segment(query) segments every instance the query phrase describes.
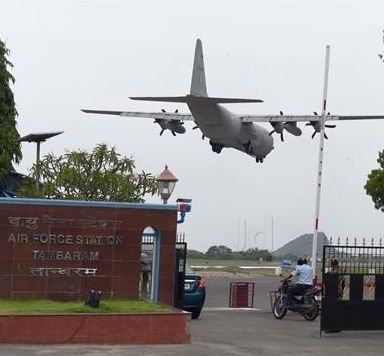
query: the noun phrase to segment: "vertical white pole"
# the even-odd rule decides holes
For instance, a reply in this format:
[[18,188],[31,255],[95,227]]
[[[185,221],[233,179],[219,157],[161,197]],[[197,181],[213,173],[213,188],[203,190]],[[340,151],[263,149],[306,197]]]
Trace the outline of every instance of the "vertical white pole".
[[271,252],[273,252],[274,248],[274,224],[273,217],[272,215],[271,222]]
[[315,224],[313,237],[312,252],[312,258],[313,278],[317,277],[316,276],[317,249],[318,230],[319,226],[320,200],[321,196],[322,174],[324,146],[325,131],[324,133],[325,126],[326,110],[327,101],[328,79],[329,69],[330,47],[328,44],[326,47],[325,65],[324,80],[323,93],[322,114],[320,120],[321,127],[319,149],[318,163],[317,182],[316,198],[315,209]]
[[244,223],[244,244],[243,251],[247,250],[246,249],[247,241],[246,242],[247,238],[247,222],[245,218]]

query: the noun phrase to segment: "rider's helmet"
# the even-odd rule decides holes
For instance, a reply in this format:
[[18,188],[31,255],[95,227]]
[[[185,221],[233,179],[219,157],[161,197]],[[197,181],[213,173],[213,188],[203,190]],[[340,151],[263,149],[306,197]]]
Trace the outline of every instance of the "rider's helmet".
[[297,264],[300,265],[307,264],[307,259],[305,258],[300,257],[297,261]]

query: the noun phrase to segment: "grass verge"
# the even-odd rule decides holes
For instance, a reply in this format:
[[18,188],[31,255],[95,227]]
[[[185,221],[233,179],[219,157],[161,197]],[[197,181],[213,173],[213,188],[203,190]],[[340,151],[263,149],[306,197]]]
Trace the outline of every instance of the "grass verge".
[[0,299],[0,314],[60,314],[83,313],[163,313],[171,310],[165,306],[164,306],[143,300],[125,300],[121,299],[111,300],[102,300],[98,308],[93,308],[85,305],[84,301],[72,301],[64,302],[41,299]]

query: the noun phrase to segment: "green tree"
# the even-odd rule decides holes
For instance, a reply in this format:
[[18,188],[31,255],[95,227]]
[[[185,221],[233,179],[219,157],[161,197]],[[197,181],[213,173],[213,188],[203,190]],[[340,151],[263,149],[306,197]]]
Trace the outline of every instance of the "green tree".
[[109,148],[104,144],[98,144],[91,153],[80,150],[68,152],[63,155],[57,157],[52,154],[48,154],[41,159],[38,165],[34,165],[31,170],[31,175],[36,178],[38,173],[40,186],[38,191],[33,184],[24,185],[19,192],[24,196],[74,200],[93,200],[129,202],[144,202],[144,196],[148,193],[154,195],[158,189],[154,176],[146,172],[136,173],[134,159],[119,155],[114,147]]
[[190,259],[203,259],[205,258],[205,254],[204,253],[197,250],[189,249],[187,251],[187,258]]
[[371,196],[373,202],[376,209],[381,209],[384,213],[384,150],[379,153],[379,157],[377,161],[380,167],[379,169],[373,169],[368,176],[368,178],[364,187],[366,191],[367,195]]
[[207,251],[205,255],[209,258],[218,259],[231,259],[233,258],[232,254],[232,250],[228,247],[223,245],[216,246],[215,244],[215,246],[211,246]]
[[9,172],[12,168],[12,162],[19,163],[22,157],[21,149],[19,139],[19,135],[16,126],[16,122],[17,112],[13,93],[11,89],[11,84],[14,84],[15,80],[11,73],[7,69],[13,67],[12,63],[8,60],[9,51],[2,40],[0,38],[0,180],[2,180]]
[[255,259],[257,260],[261,258],[264,260],[269,260],[271,259],[271,255],[269,251],[265,249],[259,249],[256,247],[254,248],[250,248],[244,251],[239,252],[239,255],[243,257],[245,259]]

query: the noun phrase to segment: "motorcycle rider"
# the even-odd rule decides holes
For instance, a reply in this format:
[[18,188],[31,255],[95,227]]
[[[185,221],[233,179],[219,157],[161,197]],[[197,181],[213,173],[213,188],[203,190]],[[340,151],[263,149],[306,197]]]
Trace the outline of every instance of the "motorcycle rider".
[[293,296],[298,295],[302,295],[309,289],[313,286],[313,272],[312,267],[307,264],[307,258],[299,258],[295,270],[293,270],[289,276],[283,279],[284,282],[290,279],[295,276],[297,277],[297,283],[290,287],[287,291],[287,301],[288,307],[292,306],[293,302]]

